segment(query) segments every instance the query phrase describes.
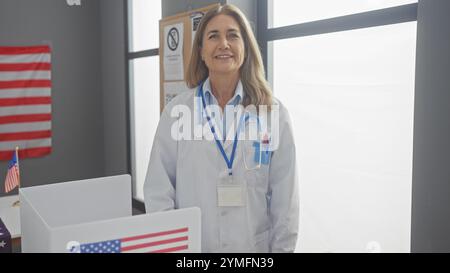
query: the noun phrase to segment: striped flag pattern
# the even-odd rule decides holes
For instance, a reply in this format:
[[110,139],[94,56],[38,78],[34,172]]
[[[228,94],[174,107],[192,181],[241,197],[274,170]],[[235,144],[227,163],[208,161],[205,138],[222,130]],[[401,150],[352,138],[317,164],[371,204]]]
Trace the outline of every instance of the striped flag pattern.
[[14,152],[15,147],[20,147],[20,158],[45,156],[51,152],[51,51],[49,46],[30,46],[28,47],[0,47],[0,160],[6,160],[10,158]]
[[168,253],[189,250],[189,244],[188,227],[178,229],[162,231],[154,233],[140,235],[132,237],[123,238],[106,241],[91,243],[81,244],[79,249],[81,253]]
[[7,193],[11,191],[20,184],[20,177],[18,160],[17,156],[17,152],[14,151],[13,156],[11,160],[8,165],[8,169],[5,181],[5,193]]

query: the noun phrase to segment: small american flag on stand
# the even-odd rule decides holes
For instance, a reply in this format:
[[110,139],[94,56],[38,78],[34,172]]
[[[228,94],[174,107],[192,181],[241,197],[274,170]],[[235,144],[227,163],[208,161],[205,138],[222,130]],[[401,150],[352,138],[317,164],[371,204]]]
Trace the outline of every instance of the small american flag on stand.
[[13,156],[8,165],[8,169],[5,181],[5,192],[7,193],[11,191],[16,187],[20,185],[19,160],[18,162],[18,148],[16,148],[16,150],[13,154]]
[[189,249],[189,240],[188,233],[189,229],[186,227],[177,229],[169,230],[130,237],[105,241],[92,243],[81,244],[79,251],[82,253],[155,253],[165,253],[181,251]]

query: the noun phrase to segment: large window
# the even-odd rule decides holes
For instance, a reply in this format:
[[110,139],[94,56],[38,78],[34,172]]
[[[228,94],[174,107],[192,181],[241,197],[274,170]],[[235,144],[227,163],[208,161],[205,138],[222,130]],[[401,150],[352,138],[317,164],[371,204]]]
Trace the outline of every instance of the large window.
[[[300,187],[300,231],[296,252],[410,252],[413,119],[417,4],[412,4],[369,12],[369,10],[414,2],[410,1],[316,1],[289,1],[261,1],[265,5],[259,12],[267,12],[277,26],[303,22],[294,26],[271,28],[270,19],[259,33],[260,42],[266,55],[266,60],[275,95],[287,107],[292,120],[297,151]],[[340,15],[347,15],[319,22],[307,22]],[[350,14],[364,11],[364,14]]]
[[159,118],[160,93],[159,86],[159,57],[158,53],[159,41],[159,21],[161,18],[161,1],[137,0],[128,0],[128,46],[129,50],[128,54],[129,79],[130,109],[131,163],[133,183],[133,197],[139,201],[144,201],[143,190],[143,186],[147,170],[152,144]]

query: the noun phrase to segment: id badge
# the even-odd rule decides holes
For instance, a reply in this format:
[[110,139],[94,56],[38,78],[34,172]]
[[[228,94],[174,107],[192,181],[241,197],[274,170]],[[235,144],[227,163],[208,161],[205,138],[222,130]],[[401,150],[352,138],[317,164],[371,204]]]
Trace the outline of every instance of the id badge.
[[245,190],[241,183],[236,183],[232,177],[228,177],[228,175],[222,175],[220,183],[217,187],[217,198],[219,207],[241,207],[246,205]]
[[219,186],[217,190],[218,190],[218,206],[221,207],[240,207],[245,206],[245,201],[244,190],[242,186],[238,185],[233,185],[229,186]]

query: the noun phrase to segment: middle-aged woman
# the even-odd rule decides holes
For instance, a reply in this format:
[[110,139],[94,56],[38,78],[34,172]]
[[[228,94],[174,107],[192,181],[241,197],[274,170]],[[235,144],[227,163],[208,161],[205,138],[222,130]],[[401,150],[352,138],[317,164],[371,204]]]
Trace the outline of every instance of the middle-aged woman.
[[[296,245],[298,229],[299,206],[295,148],[291,124],[287,111],[281,103],[272,97],[271,91],[265,79],[261,56],[255,37],[247,20],[241,11],[233,5],[223,5],[206,13],[200,24],[194,40],[191,59],[186,76],[187,85],[195,90],[178,95],[164,109],[157,130],[152,149],[144,190],[147,213],[189,207],[201,208],[202,228],[202,252],[293,252]],[[236,111],[228,111],[229,107],[255,109],[266,104],[271,114],[278,110],[277,120],[266,121],[265,132],[259,131],[260,126],[259,111],[248,111],[235,123]],[[188,131],[186,122],[182,127],[178,124],[187,118],[197,116],[206,136],[199,139],[194,136],[194,129]],[[238,138],[239,125],[232,128],[231,124],[243,124],[244,131],[257,122],[257,141]],[[180,115],[180,109],[189,109],[189,114]],[[179,138],[180,128],[184,130],[184,137]],[[220,111],[213,111],[214,107]]]

